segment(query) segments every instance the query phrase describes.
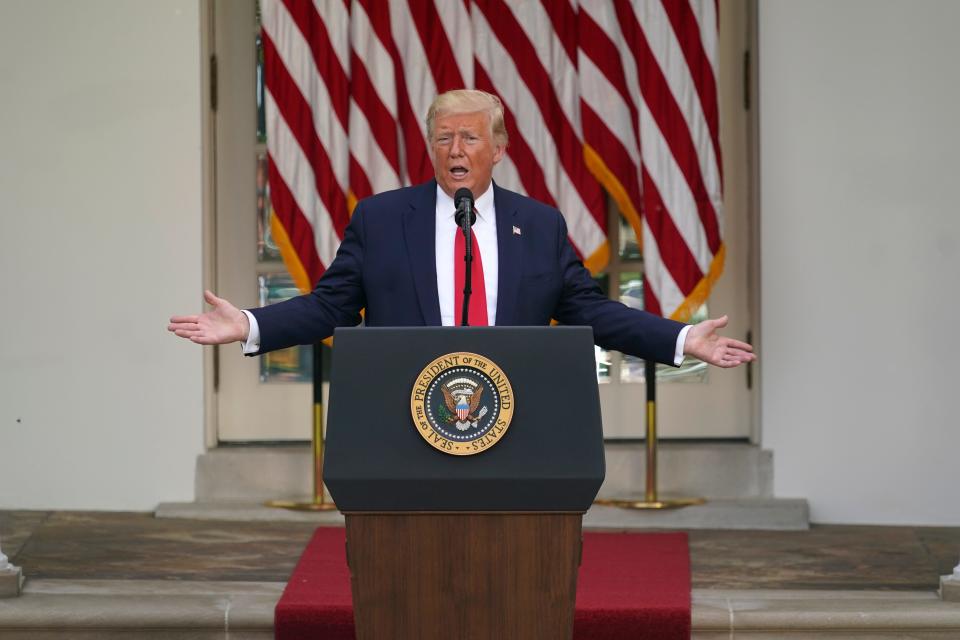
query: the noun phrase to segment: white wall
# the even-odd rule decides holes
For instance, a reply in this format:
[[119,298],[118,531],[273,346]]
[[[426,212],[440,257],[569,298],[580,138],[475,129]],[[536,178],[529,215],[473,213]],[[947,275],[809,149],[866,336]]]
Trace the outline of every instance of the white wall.
[[915,2],[904,0],[759,0],[762,331],[762,425],[764,446],[773,449],[776,495],[809,497],[814,522],[960,524],[960,425],[958,421],[960,350],[955,328],[960,311],[960,208],[958,201],[960,138],[960,40],[956,36],[960,3],[950,0]]
[[166,334],[165,325],[171,312],[200,308],[202,185],[201,174],[200,11],[197,0],[51,2],[22,0],[4,3],[0,31],[0,226],[3,244],[0,259],[0,508],[152,509],[160,500],[192,500],[194,459],[203,441],[202,350]]

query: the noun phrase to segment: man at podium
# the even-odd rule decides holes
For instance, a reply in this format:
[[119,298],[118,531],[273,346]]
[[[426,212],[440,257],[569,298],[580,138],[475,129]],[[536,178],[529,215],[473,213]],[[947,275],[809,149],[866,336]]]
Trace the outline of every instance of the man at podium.
[[242,310],[207,290],[204,298],[213,308],[203,314],[171,317],[169,331],[202,345],[242,342],[243,354],[256,355],[298,344],[310,344],[331,335],[336,327],[358,325],[363,308],[366,326],[456,326],[464,294],[466,241],[455,219],[454,195],[468,189],[475,218],[470,235],[472,255],[468,325],[545,326],[553,319],[567,325],[592,326],[596,345],[679,367],[686,354],[718,367],[733,367],[755,360],[751,345],[718,334],[727,323],[726,316],[689,326],[626,306],[605,296],[583,265],[568,240],[565,220],[559,211],[540,202],[502,188],[491,181],[493,168],[504,156],[508,139],[500,99],[480,90],[455,90],[437,96],[427,113],[427,134],[436,178],[426,183],[379,194],[357,203],[337,255],[312,292],[268,307]]

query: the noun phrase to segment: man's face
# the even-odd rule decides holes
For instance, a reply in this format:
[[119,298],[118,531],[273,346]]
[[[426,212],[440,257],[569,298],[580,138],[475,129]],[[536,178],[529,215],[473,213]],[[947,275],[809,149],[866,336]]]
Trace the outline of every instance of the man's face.
[[493,166],[504,156],[504,146],[494,143],[488,114],[484,112],[441,115],[436,117],[431,147],[436,179],[445,193],[452,197],[458,189],[466,187],[477,197],[483,194],[491,183]]

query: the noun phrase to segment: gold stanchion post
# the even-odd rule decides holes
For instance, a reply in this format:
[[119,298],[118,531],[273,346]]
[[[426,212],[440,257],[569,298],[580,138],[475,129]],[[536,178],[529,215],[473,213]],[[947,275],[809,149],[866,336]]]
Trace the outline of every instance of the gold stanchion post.
[[312,449],[313,457],[313,494],[311,501],[269,500],[264,505],[271,507],[303,511],[326,511],[338,509],[333,501],[326,499],[324,485],[322,477],[324,449],[324,442],[322,388],[323,375],[322,370],[322,352],[323,346],[321,342],[316,342],[313,349],[313,428]]
[[705,498],[688,497],[661,499],[658,494],[657,483],[657,444],[656,385],[656,363],[651,360],[645,360],[645,372],[647,393],[646,410],[646,439],[645,443],[646,463],[646,483],[644,500],[636,500],[624,498],[596,499],[595,504],[621,507],[631,509],[643,509],[652,510],[683,507],[702,504],[706,502]]

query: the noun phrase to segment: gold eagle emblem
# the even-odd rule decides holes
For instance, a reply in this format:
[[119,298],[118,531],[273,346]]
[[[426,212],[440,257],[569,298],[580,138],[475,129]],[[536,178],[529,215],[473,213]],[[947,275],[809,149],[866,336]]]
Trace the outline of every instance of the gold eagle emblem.
[[467,414],[465,419],[474,422],[481,417],[475,414],[480,403],[483,390],[483,386],[478,386],[472,394],[455,394],[449,390],[446,386],[441,386],[446,406],[450,413],[449,423],[462,422],[458,415],[458,405],[462,401],[466,403],[467,407]]

